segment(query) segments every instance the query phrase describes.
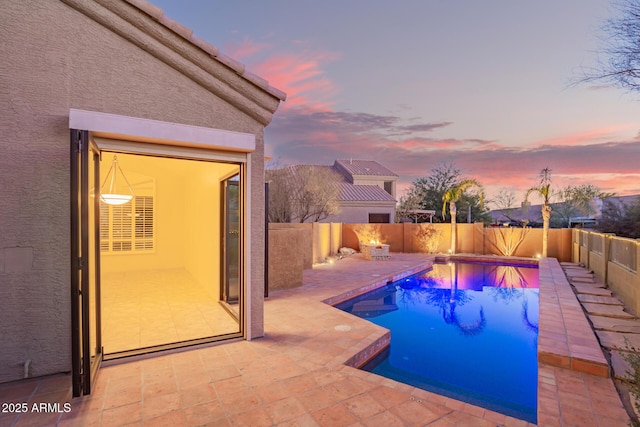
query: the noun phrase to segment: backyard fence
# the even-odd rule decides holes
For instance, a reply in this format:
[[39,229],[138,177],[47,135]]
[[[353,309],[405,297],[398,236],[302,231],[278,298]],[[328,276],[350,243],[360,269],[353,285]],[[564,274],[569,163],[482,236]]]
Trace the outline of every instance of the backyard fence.
[[[339,253],[340,247],[347,247],[360,251],[360,242],[368,244],[372,243],[389,244],[389,252],[418,253],[449,253],[451,241],[451,224],[368,224],[312,223],[295,224],[287,223],[270,223],[269,228],[269,252],[268,269],[270,290],[298,286],[302,283],[302,270],[309,269],[315,264],[323,262],[328,258]],[[542,229],[504,228],[485,228],[482,223],[472,224],[457,224],[456,252],[470,254],[512,256],[536,258],[542,253]],[[571,229],[551,229],[549,237],[548,256],[564,261],[571,261]]]
[[[344,246],[359,249],[359,242],[368,243],[372,242],[390,244],[390,252],[417,253],[449,253],[451,246],[451,224],[444,223],[428,224],[404,223],[400,224],[342,224],[342,241]],[[541,256],[543,230],[535,228],[486,227],[481,223],[469,224],[457,224],[456,235],[456,253],[527,257],[535,258]],[[560,261],[571,261],[571,229],[550,229],[549,234],[548,256],[556,258]]]
[[[269,278],[271,288],[299,286],[302,282],[302,270],[311,268],[313,264],[319,263],[338,253],[341,247],[348,247],[360,251],[360,242],[388,244],[391,252],[418,253],[449,253],[452,226],[446,223],[434,224],[353,224],[331,223],[306,223],[302,224],[269,224]],[[640,260],[640,240],[617,237],[613,235],[576,229],[549,229],[548,256],[563,261],[581,262],[603,282],[608,285],[635,315],[640,315],[640,278],[637,271]],[[464,224],[457,224],[456,252],[483,255],[499,255],[537,258],[541,253],[543,229],[534,228],[486,228],[481,224]]]
[[640,240],[618,237],[611,234],[592,232],[573,228],[572,241],[572,261],[582,263],[589,269],[618,296],[635,315],[640,315],[640,278],[638,274],[638,268],[640,253]]
[[[316,263],[323,262],[327,257],[337,254],[341,247],[348,247],[360,251],[360,242],[388,244],[391,252],[414,253],[450,253],[451,225],[446,223],[430,224],[416,224],[412,223],[392,224],[305,223],[301,224],[281,223],[270,223],[269,228],[270,236],[285,230],[299,230],[299,240],[293,241],[286,239],[278,240],[284,242],[289,241],[289,245],[299,247],[304,258],[303,264],[305,269]],[[543,229],[534,228],[485,228],[482,223],[469,224],[457,224],[456,253],[528,257],[535,258],[541,255]],[[549,229],[548,256],[556,258],[560,261],[572,261],[571,229]],[[275,247],[270,250],[285,250]]]

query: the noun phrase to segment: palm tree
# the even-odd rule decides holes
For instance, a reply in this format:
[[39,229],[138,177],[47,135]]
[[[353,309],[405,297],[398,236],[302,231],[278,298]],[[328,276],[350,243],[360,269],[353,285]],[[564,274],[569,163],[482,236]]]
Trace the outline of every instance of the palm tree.
[[468,189],[474,187],[478,188],[478,194],[480,198],[480,204],[483,204],[484,192],[482,185],[476,179],[464,179],[444,192],[442,199],[443,199],[442,216],[444,220],[446,213],[446,207],[448,203],[451,219],[451,243],[450,250],[453,255],[456,251],[456,217],[457,211],[456,204]]
[[547,167],[542,169],[539,175],[540,179],[540,183],[538,185],[528,189],[525,198],[525,204],[528,200],[531,193],[536,193],[543,198],[542,214],[543,222],[543,232],[542,253],[542,257],[547,257],[549,223],[551,215],[551,211],[550,200],[552,195],[551,186],[551,170]]

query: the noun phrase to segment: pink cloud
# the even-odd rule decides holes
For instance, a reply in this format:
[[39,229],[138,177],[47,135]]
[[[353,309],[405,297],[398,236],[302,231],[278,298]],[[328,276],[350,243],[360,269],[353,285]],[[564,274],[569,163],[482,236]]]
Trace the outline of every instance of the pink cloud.
[[[405,129],[404,120],[394,116],[379,116],[363,113],[351,113],[328,110],[319,112],[310,108],[296,107],[278,114],[267,130],[267,144],[274,144],[274,153],[292,163],[330,164],[338,158],[360,158],[378,161],[399,175],[398,186],[399,196],[415,179],[430,175],[431,171],[443,163],[453,163],[468,177],[476,178],[485,186],[490,197],[505,187],[513,187],[518,200],[523,199],[527,189],[537,184],[537,176],[542,167],[552,168],[553,185],[559,189],[567,185],[588,184],[598,185],[602,190],[624,195],[640,193],[640,184],[637,160],[640,156],[640,140],[614,141],[606,137],[615,127],[573,133],[572,139],[564,135],[549,139],[556,143],[516,148],[504,146],[494,141],[480,139],[432,138],[398,133],[397,129]],[[429,129],[427,122],[415,129]]]
[[445,162],[454,163],[466,176],[478,179],[484,184],[489,194],[495,194],[505,187],[512,187],[522,199],[526,190],[536,184],[536,176],[540,169],[548,166],[553,170],[554,186],[561,187],[570,184],[590,183],[621,195],[640,193],[637,160],[640,156],[640,138],[630,141],[616,141],[614,137],[638,125],[622,124],[581,130],[536,141],[520,148],[508,147],[496,141],[477,138],[457,138],[453,135],[442,138],[429,138],[428,134],[437,128],[440,134],[452,123],[448,121],[431,122],[418,118],[406,118],[390,115],[338,111],[333,107],[340,90],[325,72],[326,65],[338,58],[337,54],[310,48],[303,43],[294,45],[290,51],[274,51],[274,47],[265,42],[258,43],[246,38],[240,42],[228,46],[230,55],[246,63],[247,68],[287,94],[287,100],[280,108],[266,131],[267,149],[274,159],[284,163],[332,164],[334,160],[342,158],[359,158],[375,160],[399,174],[398,188],[400,196],[416,178],[428,176],[434,168]]
[[533,143],[532,146],[565,146],[588,145],[605,141],[612,138],[617,133],[624,130],[629,130],[630,126],[628,125],[618,125],[614,126],[611,126],[580,131],[565,135],[561,135]]
[[337,158],[359,158],[376,160],[397,173],[399,195],[417,178],[428,176],[432,170],[444,162],[454,163],[466,176],[476,178],[484,184],[489,194],[495,194],[505,187],[510,187],[523,199],[525,190],[536,184],[536,176],[541,168],[551,167],[554,180],[552,184],[558,188],[571,184],[591,183],[602,189],[623,195],[640,193],[640,184],[637,161],[640,156],[640,133],[633,141],[616,141],[616,136],[637,128],[637,123],[587,128],[537,141],[520,148],[508,147],[496,141],[481,139],[448,137],[430,138],[428,133],[439,128],[440,135],[450,125],[450,121],[430,122],[417,117],[407,118],[358,112],[342,112],[334,109],[339,88],[326,73],[326,65],[340,57],[336,53],[310,48],[307,43],[292,43],[288,50],[279,49],[267,42],[257,42],[245,37],[242,41],[230,43],[225,50],[230,56],[243,62],[247,68],[287,94],[287,100],[280,108],[266,131],[267,150],[273,157],[285,163],[331,164]]
[[315,132],[311,135],[313,139],[322,140],[332,144],[339,142],[339,137],[336,133],[332,132]]
[[231,57],[241,62],[246,60],[261,52],[269,49],[272,47],[269,43],[263,42],[262,43],[253,41],[248,37],[247,36],[241,41],[230,41],[225,46],[225,52]]
[[322,110],[330,108],[339,90],[330,79],[326,77],[322,68],[323,61],[329,61],[333,56],[318,54],[310,58],[308,54],[281,53],[272,55],[267,59],[254,65],[254,72],[269,81],[270,84],[287,93],[287,101],[282,107],[286,109],[301,106]]
[[331,79],[327,77],[324,66],[328,63],[337,59],[339,55],[329,52],[311,48],[305,43],[294,43],[293,49],[276,51],[275,46],[267,42],[257,42],[246,37],[241,41],[229,42],[225,47],[225,52],[230,56],[244,63],[247,68],[257,75],[267,80],[269,84],[287,93],[287,99],[279,111],[300,106],[321,110],[327,110],[333,105],[335,96],[339,93],[338,88]]

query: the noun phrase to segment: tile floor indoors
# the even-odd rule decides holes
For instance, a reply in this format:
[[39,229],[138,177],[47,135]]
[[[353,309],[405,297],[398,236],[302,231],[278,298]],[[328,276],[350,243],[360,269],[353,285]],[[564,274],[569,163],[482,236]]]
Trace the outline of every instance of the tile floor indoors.
[[103,274],[101,283],[103,346],[106,354],[110,353],[187,340],[231,333],[240,331],[238,323],[218,302],[218,289],[214,289],[214,285],[207,287],[199,283],[184,268]]
[[[93,395],[71,400],[69,376],[61,375],[0,385],[0,402],[70,402],[72,411],[65,413],[0,414],[0,426],[117,426],[122,425],[141,426],[226,426],[471,426],[528,426],[526,422],[425,391],[347,366],[343,363],[368,347],[384,341],[387,334],[384,329],[331,307],[321,301],[394,278],[403,271],[418,271],[425,266],[425,255],[393,254],[390,261],[364,261],[360,255],[305,271],[303,287],[272,292],[265,304],[265,337],[252,341],[241,341],[141,359],[101,368]],[[556,347],[559,356],[539,365],[538,426],[627,426],[629,422],[611,378],[585,373],[595,365],[595,374],[603,374],[596,351],[581,351],[594,342],[573,310],[573,305],[555,266],[542,264],[540,293],[552,291],[540,306],[541,337],[545,336],[544,348],[550,356]],[[554,330],[543,336],[545,325],[552,325]],[[551,309],[567,314],[560,318]]]

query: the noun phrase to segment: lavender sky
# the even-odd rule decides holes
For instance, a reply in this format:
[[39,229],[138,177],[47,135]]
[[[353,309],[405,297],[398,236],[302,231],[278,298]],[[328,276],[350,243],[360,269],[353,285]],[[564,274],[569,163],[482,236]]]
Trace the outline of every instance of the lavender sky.
[[400,194],[416,178],[429,175],[432,168],[452,162],[468,177],[479,179],[491,195],[509,188],[520,198],[534,184],[541,168],[550,167],[555,186],[593,184],[621,195],[640,194],[640,98],[603,85],[571,85],[581,74],[581,70],[596,65],[601,23],[615,12],[606,0],[541,0],[533,2],[506,0],[463,1],[291,0],[246,1],[188,0],[150,0],[172,18],[193,29],[196,35],[210,42],[288,95],[265,132],[267,154],[282,164],[332,164],[335,159],[374,159],[398,174]]

